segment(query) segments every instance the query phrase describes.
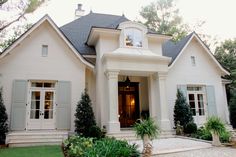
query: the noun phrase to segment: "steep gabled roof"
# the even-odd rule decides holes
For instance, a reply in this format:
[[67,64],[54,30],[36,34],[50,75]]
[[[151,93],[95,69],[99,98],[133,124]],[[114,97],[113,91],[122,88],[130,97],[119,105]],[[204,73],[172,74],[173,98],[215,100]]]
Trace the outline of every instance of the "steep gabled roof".
[[163,55],[168,57],[172,57],[172,60],[169,66],[170,68],[174,66],[175,63],[181,55],[185,49],[194,37],[203,48],[212,60],[217,66],[221,71],[222,73],[222,75],[229,75],[230,73],[219,63],[211,52],[207,45],[205,44],[197,34],[198,33],[193,32],[181,40],[179,42],[175,43],[174,42],[170,40],[164,43],[162,46]]
[[95,55],[96,53],[94,47],[88,46],[86,43],[87,38],[92,27],[100,27],[116,29],[120,23],[127,21],[130,21],[124,16],[110,15],[106,14],[102,14],[94,13],[90,12],[89,14],[81,17],[65,25],[60,28],[61,30],[74,46],[80,54],[85,55]]
[[182,39],[179,42],[175,42],[171,40],[166,41],[162,46],[163,57],[164,56],[171,57],[172,59],[170,65],[171,65],[178,55],[182,50],[192,36],[194,34],[192,33],[188,35]]
[[81,60],[80,61],[90,68],[94,68],[94,66],[89,62],[82,57],[77,51],[71,43],[61,31],[50,17],[47,14],[43,17],[37,22],[29,29],[19,37],[8,47],[0,54],[0,59],[7,55],[12,50],[20,44],[22,40],[23,40],[28,36],[36,29],[42,24],[46,21],[48,22],[51,27],[52,25],[52,27],[59,36],[71,50],[75,55],[77,57]]

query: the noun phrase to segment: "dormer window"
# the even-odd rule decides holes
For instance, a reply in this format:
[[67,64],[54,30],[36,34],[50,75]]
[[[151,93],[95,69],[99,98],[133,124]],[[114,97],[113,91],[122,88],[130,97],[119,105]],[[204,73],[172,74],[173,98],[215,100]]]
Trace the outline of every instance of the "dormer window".
[[142,31],[138,29],[132,28],[127,28],[124,30],[125,40],[125,45],[131,47],[142,47],[143,45],[143,38]]

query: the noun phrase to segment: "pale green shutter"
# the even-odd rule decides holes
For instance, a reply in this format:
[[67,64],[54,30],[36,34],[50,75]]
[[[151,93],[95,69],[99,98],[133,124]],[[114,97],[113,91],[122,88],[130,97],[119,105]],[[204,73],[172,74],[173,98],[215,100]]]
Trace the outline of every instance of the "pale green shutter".
[[70,129],[70,123],[71,115],[70,117],[71,103],[71,85],[69,81],[58,81],[57,85],[56,96],[57,99],[56,104],[56,128],[59,129]]
[[27,95],[27,81],[25,80],[15,80],[13,83],[12,101],[11,112],[11,130],[24,130],[26,125],[26,113]]
[[187,85],[178,85],[177,87],[183,94],[186,99],[187,99]]
[[215,98],[215,93],[214,86],[206,86],[207,102],[208,115],[209,117],[212,116],[217,116],[217,110]]

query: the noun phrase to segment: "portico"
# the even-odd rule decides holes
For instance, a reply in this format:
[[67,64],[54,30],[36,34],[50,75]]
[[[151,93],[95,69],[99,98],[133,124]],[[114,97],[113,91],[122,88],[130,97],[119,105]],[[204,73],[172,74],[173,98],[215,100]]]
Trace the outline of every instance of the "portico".
[[148,99],[149,104],[148,105],[150,117],[153,117],[162,130],[163,131],[170,131],[171,129],[166,93],[166,80],[168,69],[168,65],[170,61],[170,58],[157,55],[154,54],[150,55],[142,55],[142,56],[134,54],[130,55],[126,53],[116,53],[107,53],[103,55],[102,60],[104,71],[106,76],[106,80],[105,84],[107,84],[107,96],[108,100],[106,106],[108,110],[108,114],[107,125],[106,125],[108,133],[119,133],[121,127],[119,119],[119,113],[118,90],[118,76],[127,76],[144,77],[147,79]]

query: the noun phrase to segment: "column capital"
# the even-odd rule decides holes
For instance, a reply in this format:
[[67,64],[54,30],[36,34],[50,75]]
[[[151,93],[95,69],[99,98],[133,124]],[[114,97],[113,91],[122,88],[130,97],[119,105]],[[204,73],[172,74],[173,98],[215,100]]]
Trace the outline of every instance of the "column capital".
[[161,79],[166,79],[168,73],[166,72],[158,72],[157,75],[158,78]]
[[117,79],[118,78],[119,70],[107,70],[106,69],[105,74],[108,79]]

